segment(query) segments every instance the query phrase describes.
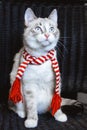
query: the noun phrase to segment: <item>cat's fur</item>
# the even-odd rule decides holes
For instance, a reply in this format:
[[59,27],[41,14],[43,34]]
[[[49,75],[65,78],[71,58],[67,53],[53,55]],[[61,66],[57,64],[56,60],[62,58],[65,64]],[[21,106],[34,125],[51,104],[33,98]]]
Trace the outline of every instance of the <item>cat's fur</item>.
[[[38,122],[38,113],[43,113],[47,111],[48,111],[48,107],[50,106],[52,99],[54,91],[55,85],[55,78],[53,70],[51,65],[51,61],[49,60],[43,64],[38,66],[39,65],[28,65],[28,66],[25,71],[21,81],[21,85],[23,98],[24,99],[23,103],[21,102],[15,104],[14,110],[20,117],[24,118],[25,116],[27,117],[25,121],[25,127],[29,128],[33,128],[37,126]],[[33,11],[29,8],[28,8],[25,13],[25,25],[26,27],[24,31],[23,40],[24,46],[16,55],[14,59],[14,63],[12,71],[10,75],[11,86],[15,79],[17,72],[19,66],[21,62],[25,61],[24,60],[21,54],[24,48],[28,51],[27,52],[33,56],[38,57],[44,55],[46,55],[49,50],[54,49],[58,41],[60,33],[58,28],[57,27],[57,12],[55,8],[51,13],[48,18],[38,18],[34,15]],[[64,122],[67,120],[67,116],[61,111],[61,108],[55,113],[54,118],[59,121]],[[56,50],[55,52],[55,58],[56,56]],[[60,89],[61,92],[61,87]],[[60,85],[61,86],[61,82]]]

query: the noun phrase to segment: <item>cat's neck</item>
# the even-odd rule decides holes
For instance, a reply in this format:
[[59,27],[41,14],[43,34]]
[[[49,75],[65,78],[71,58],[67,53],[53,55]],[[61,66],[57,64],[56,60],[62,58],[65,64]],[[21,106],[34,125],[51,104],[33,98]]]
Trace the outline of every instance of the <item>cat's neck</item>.
[[36,49],[37,50],[25,47],[25,50],[32,56],[38,57],[46,55],[48,52],[49,51],[43,51],[45,50],[39,49],[38,50]]

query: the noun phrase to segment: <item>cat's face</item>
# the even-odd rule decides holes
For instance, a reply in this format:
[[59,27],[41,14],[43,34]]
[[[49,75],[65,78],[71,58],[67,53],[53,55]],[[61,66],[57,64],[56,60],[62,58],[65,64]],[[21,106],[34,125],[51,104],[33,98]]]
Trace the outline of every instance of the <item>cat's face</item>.
[[46,51],[48,51],[52,49],[54,49],[54,48],[56,45],[59,38],[59,34],[60,34],[58,29],[57,26],[57,14],[56,10],[53,10],[49,17],[47,18],[36,18],[36,17],[31,9],[28,8],[25,13],[25,23],[26,27],[24,33],[24,45],[28,48],[33,49],[31,50],[36,49],[34,50],[42,49]]

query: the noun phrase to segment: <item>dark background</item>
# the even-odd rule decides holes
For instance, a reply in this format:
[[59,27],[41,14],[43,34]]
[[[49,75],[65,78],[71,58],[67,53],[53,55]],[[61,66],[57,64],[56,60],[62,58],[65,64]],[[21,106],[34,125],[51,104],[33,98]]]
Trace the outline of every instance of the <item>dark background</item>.
[[87,0],[0,0],[4,2],[4,1],[9,2],[14,2],[12,3],[17,2],[25,2],[23,3],[28,2],[37,4],[35,3],[41,3],[41,4],[45,3],[49,4],[48,5],[52,3],[53,4],[55,4],[56,2],[57,5],[62,4],[75,4],[73,5],[79,4],[83,4],[87,2]]
[[26,8],[29,7],[33,9],[35,13],[38,17],[47,17],[55,7],[58,11],[58,24],[61,34],[60,41],[59,39],[58,46],[56,47],[58,54],[58,58],[61,72],[62,76],[62,96],[65,97],[72,98],[76,98],[77,93],[79,92],[83,92],[87,93],[87,6],[84,5],[86,1],[87,0],[77,0],[73,1],[69,0],[54,0],[50,2],[50,0],[26,0],[13,0],[7,1],[9,0],[0,1],[0,102],[7,102],[10,85],[9,78],[9,74],[11,70],[13,62],[13,58],[16,52],[18,52],[22,45],[22,37],[24,26],[24,13]]

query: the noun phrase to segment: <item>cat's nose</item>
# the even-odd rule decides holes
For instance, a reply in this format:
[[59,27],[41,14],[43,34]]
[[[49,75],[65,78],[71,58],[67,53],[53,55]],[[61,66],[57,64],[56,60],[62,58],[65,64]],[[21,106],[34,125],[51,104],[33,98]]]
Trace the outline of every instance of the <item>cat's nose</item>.
[[44,35],[48,40],[49,35],[50,34],[44,34]]

